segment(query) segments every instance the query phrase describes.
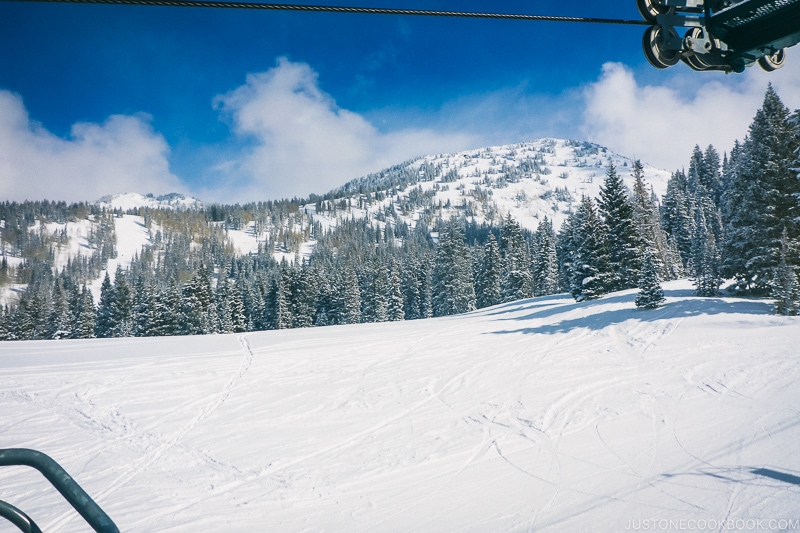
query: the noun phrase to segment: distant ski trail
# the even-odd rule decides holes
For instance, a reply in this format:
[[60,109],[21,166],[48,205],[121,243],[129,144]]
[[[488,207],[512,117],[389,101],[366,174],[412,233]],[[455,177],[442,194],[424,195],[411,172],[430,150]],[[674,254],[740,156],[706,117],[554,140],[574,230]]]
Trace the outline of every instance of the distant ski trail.
[[[227,399],[232,391],[251,366],[253,361],[254,355],[245,334],[237,337],[244,353],[244,357],[237,370],[218,395],[201,410],[198,414],[182,427],[169,439],[161,444],[152,451],[145,454],[126,472],[119,477],[103,490],[94,495],[94,499],[99,502],[146,470],[173,448],[191,431],[197,427],[216,411]],[[56,531],[76,517],[75,512],[66,512],[52,521],[45,529]]]

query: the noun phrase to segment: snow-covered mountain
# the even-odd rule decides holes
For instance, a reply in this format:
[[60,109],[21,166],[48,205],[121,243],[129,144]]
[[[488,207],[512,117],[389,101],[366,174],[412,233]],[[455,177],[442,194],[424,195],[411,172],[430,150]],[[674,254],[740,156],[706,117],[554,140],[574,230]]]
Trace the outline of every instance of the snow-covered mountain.
[[[503,217],[510,213],[524,228],[534,231],[543,218],[548,216],[557,230],[584,195],[597,198],[609,164],[613,164],[617,172],[630,188],[633,182],[633,160],[592,143],[570,140],[548,138],[535,141],[419,158],[352,181],[322,196],[322,200],[303,206],[302,210],[325,229],[336,227],[341,220],[368,218],[379,226],[385,225],[387,218],[406,223],[413,228],[421,216],[463,216],[474,221],[501,224]],[[247,227],[228,232],[240,254],[258,250],[258,243],[266,241],[271,228],[263,227],[258,231],[254,222]],[[665,193],[670,173],[644,164],[644,178],[659,198]],[[313,241],[308,241],[301,247],[306,256],[313,250]],[[282,254],[290,260],[294,254]]]
[[[238,224],[225,224],[226,238],[239,255],[254,253],[267,245],[276,258],[292,261],[297,254],[308,257],[316,245],[311,235],[297,245],[295,249],[282,249],[274,244],[276,234],[291,231],[309,234],[310,225],[317,223],[325,230],[337,227],[342,220],[367,218],[375,227],[404,223],[413,229],[422,217],[427,224],[438,217],[462,216],[477,222],[499,223],[509,213],[525,228],[535,230],[540,221],[548,217],[557,229],[585,195],[596,198],[609,165],[613,164],[626,183],[632,184],[633,160],[595,144],[579,141],[547,138],[534,141],[447,154],[425,156],[352,181],[336,190],[318,196],[275,226],[274,217],[258,222],[252,216]],[[91,255],[99,245],[90,243],[91,236],[97,232],[99,223],[92,215],[85,218],[37,223],[28,231],[41,232],[53,243],[54,268],[59,269],[77,256]],[[104,273],[113,274],[117,266],[127,268],[135,256],[155,241],[159,226],[151,221],[147,228],[143,218],[135,214],[124,214],[106,222],[113,225],[116,255],[109,260],[106,268],[89,285],[97,301]],[[176,193],[160,196],[127,193],[99,199],[94,205],[105,210],[125,213],[140,208],[171,210],[202,210],[202,201]],[[670,173],[644,165],[644,177],[657,196],[663,195]],[[6,284],[0,291],[0,306],[10,302],[25,288],[24,284]],[[20,255],[8,254],[11,267],[23,262]],[[4,251],[8,243],[0,243]]]
[[164,209],[199,209],[203,207],[203,203],[200,200],[177,193],[172,193],[164,195],[156,196],[152,194],[128,193],[106,196],[98,200],[95,204],[99,207],[110,210],[119,210],[126,211],[139,208]]
[[[459,316],[413,321],[197,337],[0,342],[0,447],[38,448],[58,460],[126,532],[335,531],[484,531],[794,530],[800,518],[800,391],[798,387],[800,318],[774,316],[768,301],[694,297],[687,281],[665,283],[667,305],[655,311],[636,310],[633,291],[611,294],[592,302],[577,303],[565,295],[518,301]],[[0,468],[0,498],[28,512],[45,531],[76,532],[88,529],[38,473],[21,468]]]
[[[633,160],[592,143],[570,140],[548,138],[535,141],[441,155],[426,156],[351,182],[329,194],[332,199],[350,198],[350,212],[338,213],[339,217],[363,213],[378,214],[392,204],[401,218],[413,223],[428,206],[443,205],[445,213],[463,215],[480,221],[493,221],[497,223],[509,212],[524,228],[534,230],[543,217],[548,216],[557,229],[571,210],[577,206],[582,196],[597,197],[609,165],[613,164],[627,185],[632,186]],[[644,178],[659,197],[665,193],[670,173],[644,164]],[[354,210],[364,191],[381,192],[384,200],[365,210]],[[331,216],[327,213],[319,218],[330,220]],[[419,205],[407,207],[410,203]]]

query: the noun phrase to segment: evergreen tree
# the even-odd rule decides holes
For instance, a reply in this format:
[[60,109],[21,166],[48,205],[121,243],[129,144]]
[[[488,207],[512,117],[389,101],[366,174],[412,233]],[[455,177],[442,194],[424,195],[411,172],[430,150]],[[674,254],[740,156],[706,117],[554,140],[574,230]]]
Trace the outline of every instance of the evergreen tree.
[[344,269],[342,280],[343,288],[341,292],[340,317],[340,323],[345,324],[354,324],[360,322],[361,310],[361,296],[357,277],[355,271],[349,266]]
[[762,108],[757,111],[747,137],[733,164],[736,168],[723,198],[726,222],[725,274],[737,278],[740,286],[755,293],[767,293],[771,291],[772,279],[780,263],[782,233],[785,227],[790,242],[800,238],[800,205],[797,201],[800,185],[792,165],[800,140],[797,133],[797,125],[790,120],[789,112],[770,85],[765,96]]
[[793,266],[790,257],[797,257],[796,243],[790,243],[788,236],[788,230],[784,230],[781,239],[781,253],[778,268],[774,279],[772,293],[776,301],[776,312],[777,314],[794,316],[800,314],[800,284],[798,280],[797,268]]
[[628,197],[627,191],[613,164],[609,164],[604,183],[600,189],[600,198],[598,206],[606,228],[606,243],[609,278],[608,292],[635,287],[639,278],[641,241],[637,233],[634,218],[634,208]]
[[696,210],[696,226],[697,230],[693,244],[693,248],[691,265],[696,295],[701,296],[717,296],[722,280],[720,272],[721,262],[714,235],[707,227],[703,210],[699,206]]
[[533,262],[533,292],[535,296],[543,296],[557,293],[559,289],[558,273],[559,267],[557,252],[557,240],[551,221],[545,216],[537,227],[536,236],[536,244]]
[[46,337],[49,339],[55,339],[70,338],[72,331],[72,326],[67,299],[67,293],[63,286],[63,279],[57,278],[54,283],[51,298],[52,306],[47,321],[47,326]]
[[133,297],[127,275],[123,272],[122,268],[118,264],[115,274],[113,291],[115,296],[112,309],[114,325],[111,334],[115,337],[125,337],[132,336],[134,331],[133,306]]
[[664,197],[662,217],[664,229],[672,239],[681,257],[684,267],[688,262],[691,256],[693,237],[695,232],[692,201],[693,197],[690,193],[686,176],[681,172],[675,172],[668,182],[667,191]]
[[475,309],[475,299],[473,279],[468,250],[465,243],[463,233],[457,221],[451,220],[441,233],[433,271],[432,293],[432,308],[435,316],[443,316],[467,312]]
[[500,249],[502,254],[503,264],[501,287],[503,301],[507,302],[527,298],[532,295],[531,284],[531,263],[523,233],[518,223],[508,214],[501,229]]
[[389,292],[387,306],[387,319],[390,321],[396,321],[403,320],[405,315],[404,310],[404,300],[400,275],[395,268],[391,268],[389,272],[388,287]]
[[92,295],[85,285],[84,285],[80,294],[80,305],[73,333],[73,338],[79,338],[83,339],[94,338],[95,318],[95,309]]
[[639,292],[635,298],[635,306],[646,309],[654,309],[661,305],[665,300],[664,292],[661,286],[658,273],[657,254],[655,250],[648,248],[643,255],[642,266],[638,284]]
[[271,329],[285,329],[293,327],[293,321],[291,311],[291,291],[292,275],[291,270],[285,260],[281,264],[278,272],[271,281],[267,299],[267,304],[265,308],[267,314],[266,321]]
[[574,248],[573,257],[571,288],[572,296],[578,301],[595,299],[606,293],[611,285],[606,248],[606,232],[605,227],[597,212],[593,201],[589,197],[584,197],[576,213],[572,239]]
[[317,280],[313,269],[304,265],[293,270],[291,289],[291,312],[293,320],[293,327],[312,327],[314,324],[318,291]]
[[497,241],[491,232],[487,241],[484,247],[482,258],[476,279],[475,289],[476,295],[476,304],[477,308],[483,308],[498,304],[502,301],[502,291],[501,287],[502,275],[502,262]]
[[676,279],[683,275],[682,261],[678,252],[670,243],[668,235],[661,226],[661,217],[658,205],[653,194],[648,192],[644,179],[644,168],[639,160],[634,162],[633,210],[634,223],[641,242],[643,257],[645,250],[650,249],[654,254],[652,258],[655,263],[660,278],[665,280]]
[[388,320],[389,286],[386,268],[377,257],[366,265],[363,274],[364,278],[362,294],[362,322],[383,322]]
[[230,286],[230,293],[231,331],[234,333],[239,333],[247,331],[247,319],[243,295],[246,290],[240,280],[239,280]]
[[96,315],[95,336],[99,338],[104,338],[111,337],[116,324],[114,310],[116,306],[116,295],[107,271],[101,285],[100,299]]

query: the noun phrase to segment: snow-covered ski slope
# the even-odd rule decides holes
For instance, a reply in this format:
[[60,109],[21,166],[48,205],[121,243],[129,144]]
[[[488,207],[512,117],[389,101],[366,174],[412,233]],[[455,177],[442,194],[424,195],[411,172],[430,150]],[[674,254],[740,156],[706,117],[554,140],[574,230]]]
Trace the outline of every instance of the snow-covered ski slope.
[[[0,447],[34,447],[59,460],[126,532],[350,531],[620,531],[662,520],[755,525],[744,520],[800,520],[800,319],[772,315],[769,301],[693,297],[690,286],[682,281],[665,284],[667,305],[651,312],[634,309],[634,291],[611,294],[597,301],[578,303],[564,295],[514,302],[460,316],[426,320],[200,337],[10,342],[0,344]],[[48,532],[89,531],[35,471],[22,467],[0,468],[0,498],[26,510]]]

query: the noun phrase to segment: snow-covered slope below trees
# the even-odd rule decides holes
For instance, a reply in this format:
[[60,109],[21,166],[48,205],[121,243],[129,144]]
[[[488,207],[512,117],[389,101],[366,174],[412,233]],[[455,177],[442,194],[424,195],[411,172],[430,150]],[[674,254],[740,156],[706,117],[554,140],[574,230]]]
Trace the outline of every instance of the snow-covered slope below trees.
[[[693,297],[687,282],[666,283],[667,304],[654,312],[634,309],[634,291],[611,294],[593,302],[577,303],[565,295],[514,302],[459,316],[414,321],[200,337],[8,342],[0,344],[0,446],[42,449],[63,464],[127,532],[328,531],[609,531],[668,528],[728,530],[755,529],[756,521],[800,520],[800,356],[800,319],[773,316],[769,301]],[[48,532],[86,531],[86,527],[37,473],[25,468],[1,468],[0,498],[26,510]]]

